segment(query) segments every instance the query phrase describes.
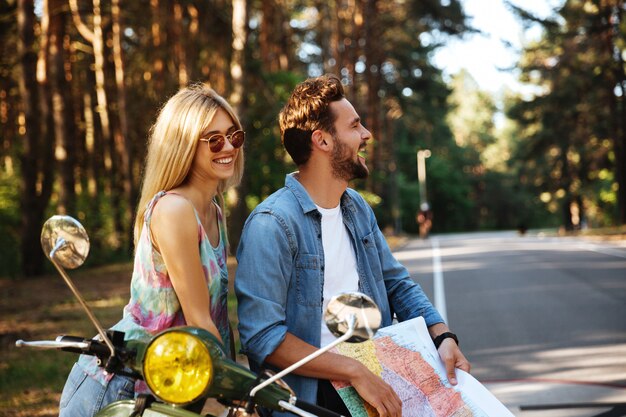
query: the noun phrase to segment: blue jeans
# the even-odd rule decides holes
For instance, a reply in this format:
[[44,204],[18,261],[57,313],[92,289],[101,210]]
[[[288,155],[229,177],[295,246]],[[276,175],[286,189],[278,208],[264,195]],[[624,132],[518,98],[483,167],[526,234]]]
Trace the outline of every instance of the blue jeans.
[[93,416],[101,409],[114,401],[126,399],[133,399],[135,396],[134,389],[135,381],[128,377],[118,375],[114,375],[110,381],[104,385],[87,375],[79,365],[75,363],[68,377],[63,390],[60,402],[60,410],[59,417],[88,417]]

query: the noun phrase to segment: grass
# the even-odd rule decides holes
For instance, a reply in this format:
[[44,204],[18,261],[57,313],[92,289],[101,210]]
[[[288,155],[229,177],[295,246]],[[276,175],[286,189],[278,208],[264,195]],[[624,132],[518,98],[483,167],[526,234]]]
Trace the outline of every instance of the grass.
[[[59,334],[69,334],[92,337],[96,332],[60,276],[50,275],[26,280],[0,279],[0,390],[2,394],[0,401],[0,416],[58,416],[58,400],[67,375],[77,356],[66,352],[15,347],[15,340],[54,340]],[[77,286],[93,308],[95,314],[105,327],[112,325],[120,318],[123,307],[128,298],[130,274],[133,265],[122,264],[87,270],[70,271]]]

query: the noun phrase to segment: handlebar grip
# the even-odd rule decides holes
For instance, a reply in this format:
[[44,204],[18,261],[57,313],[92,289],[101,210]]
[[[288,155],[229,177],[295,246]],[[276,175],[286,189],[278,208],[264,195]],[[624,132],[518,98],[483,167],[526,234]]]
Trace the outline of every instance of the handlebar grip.
[[75,342],[79,343],[84,342],[88,342],[91,340],[86,340],[85,338],[76,336],[65,335],[61,335],[56,338],[57,343],[58,342],[69,342],[71,343]]
[[344,417],[340,414],[336,413],[332,411],[314,404],[309,403],[301,400],[296,400],[296,406],[301,409],[316,415],[320,417]]
[[87,346],[77,347],[65,347],[60,350],[64,351],[100,357],[107,357],[111,354],[108,348],[103,342],[91,339],[86,339],[82,337],[66,335],[61,335],[56,338],[56,342],[79,343],[85,343]]
[[[84,353],[88,353],[91,346],[91,340],[82,337],[65,335],[61,335],[56,338],[56,342],[61,343],[65,343],[69,346],[61,347],[60,350],[68,352],[76,353],[80,354]],[[71,346],[72,343],[75,346]]]

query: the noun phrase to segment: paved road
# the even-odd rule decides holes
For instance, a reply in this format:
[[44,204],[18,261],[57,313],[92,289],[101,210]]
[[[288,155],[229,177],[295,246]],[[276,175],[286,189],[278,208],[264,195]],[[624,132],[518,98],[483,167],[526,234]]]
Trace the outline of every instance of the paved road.
[[[529,234],[522,237],[513,232],[432,236],[429,240],[412,240],[396,253],[439,308],[443,310],[451,327],[459,336],[463,350],[473,364],[472,374],[487,386],[516,416],[533,417],[626,416],[626,241],[606,243],[592,242],[574,238],[558,238]],[[549,405],[577,406],[577,408],[536,410]]]

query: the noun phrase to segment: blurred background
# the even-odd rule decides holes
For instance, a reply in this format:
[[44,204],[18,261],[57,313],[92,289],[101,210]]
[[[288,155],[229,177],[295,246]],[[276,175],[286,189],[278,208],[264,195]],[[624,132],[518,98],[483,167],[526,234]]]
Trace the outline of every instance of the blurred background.
[[[418,233],[416,218],[421,203],[428,202],[432,217],[432,232],[538,228],[579,229],[618,226],[626,221],[626,110],[624,105],[626,32],[623,0],[582,0],[538,2],[432,0],[426,1],[341,0],[337,1],[280,0],[186,1],[170,0],[0,1],[0,276],[27,276],[41,274],[45,263],[38,242],[41,223],[53,213],[68,213],[79,219],[92,234],[92,265],[128,259],[132,251],[131,225],[139,188],[148,130],[160,105],[180,87],[201,80],[216,89],[237,108],[249,136],[244,184],[227,196],[233,248],[245,217],[260,201],[283,184],[285,174],[295,168],[281,147],[276,116],[294,85],[307,77],[333,72],[342,78],[350,98],[374,136],[368,160],[372,174],[368,180],[355,185],[375,208],[381,225],[391,234]],[[428,150],[420,199],[417,151]]]
[[[452,233],[541,230],[568,235],[625,233],[626,213],[626,6],[624,0],[333,0],[133,0],[0,0],[0,312],[0,392],[0,415],[56,416],[59,393],[74,357],[56,352],[16,351],[15,339],[49,338],[61,333],[90,335],[94,332],[73,298],[46,262],[39,243],[40,227],[51,214],[66,213],[81,221],[92,239],[88,267],[74,274],[103,324],[115,324],[128,297],[132,255],[132,222],[141,181],[148,131],[160,106],[181,87],[193,82],[205,82],[233,103],[247,131],[245,177],[240,187],[227,195],[231,247],[235,249],[243,222],[255,206],[284,183],[284,175],[296,168],[281,146],[276,116],[295,84],[309,77],[331,72],[342,78],[348,96],[374,137],[369,150],[370,179],[353,184],[372,205],[392,245],[404,236]],[[512,318],[520,316],[512,306],[519,302],[521,311],[547,311],[527,322],[534,325],[555,318],[546,331],[529,330],[528,335],[569,335],[564,326],[588,298],[589,287],[582,288],[565,315],[551,313],[570,283],[543,288],[553,280],[525,267],[548,265],[544,259],[525,257],[517,280],[497,238],[492,249],[503,262],[503,270],[488,266],[477,275],[485,280],[491,270],[495,277],[480,289],[497,289],[505,276],[523,283],[534,276],[541,285],[531,300],[510,289],[511,299],[485,292],[483,301],[464,287],[450,292],[455,320],[481,377],[497,378],[483,369],[502,367],[510,357],[508,349],[501,360],[491,361],[495,342],[480,333],[479,307],[499,302]],[[616,353],[616,334],[623,338],[623,253],[602,249],[616,259],[587,258],[562,252],[548,255],[599,286],[598,270],[612,273],[601,290],[614,304],[598,296],[598,314],[590,326],[609,322],[607,351]],[[412,273],[430,274],[430,243],[414,240],[411,247],[426,261],[411,261]],[[516,346],[521,345],[507,321],[493,337]],[[623,383],[622,373],[608,378],[604,367],[596,380]],[[527,239],[537,257],[547,251],[546,244]],[[467,265],[485,261],[486,256],[472,256]],[[231,299],[231,319],[236,322],[235,301]],[[506,240],[517,246],[516,234],[509,233]],[[535,363],[528,356],[520,355],[521,364]],[[492,311],[484,317],[500,317],[505,313]],[[542,352],[551,340],[538,341]]]

